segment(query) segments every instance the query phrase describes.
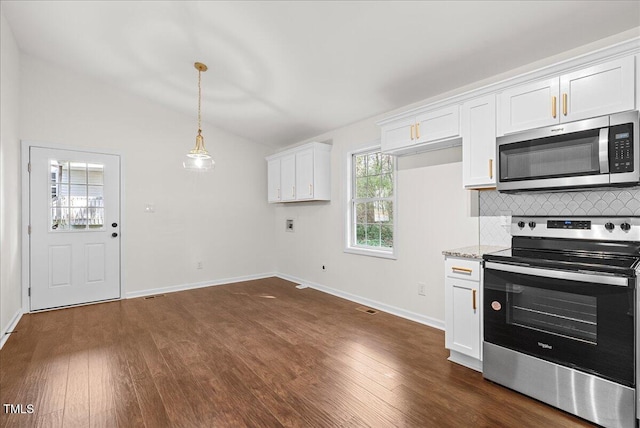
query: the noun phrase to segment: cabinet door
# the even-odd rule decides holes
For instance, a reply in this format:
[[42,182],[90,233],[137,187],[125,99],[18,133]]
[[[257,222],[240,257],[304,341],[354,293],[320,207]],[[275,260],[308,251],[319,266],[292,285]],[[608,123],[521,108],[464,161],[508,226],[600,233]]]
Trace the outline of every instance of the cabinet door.
[[279,202],[281,199],[281,194],[280,173],[281,175],[280,159],[273,159],[268,161],[268,202]]
[[296,161],[295,154],[290,154],[281,158],[280,162],[281,174],[281,201],[291,201],[296,199],[295,177],[296,173]]
[[545,80],[531,83],[505,90],[499,96],[499,124],[498,129],[499,135],[511,133],[534,128],[552,125],[559,122],[559,79],[556,77]]
[[381,149],[383,152],[387,152],[411,146],[417,143],[415,132],[415,121],[413,117],[406,119],[401,119],[392,123],[390,123],[382,127],[381,145]]
[[415,135],[418,143],[458,137],[460,132],[459,113],[459,105],[425,113],[416,116],[416,121]]
[[567,122],[634,109],[635,76],[634,57],[631,56],[617,60],[594,66],[561,76],[560,80],[561,100],[561,121]]
[[[636,77],[636,109],[640,109],[640,54],[638,54],[635,59]],[[640,394],[638,394],[639,396],[639,401],[640,399]]]
[[480,291],[479,282],[455,278],[447,277],[445,281],[446,292],[445,293],[446,312],[445,321],[446,325],[445,334],[445,342],[446,348],[469,356],[480,360]]
[[465,102],[462,107],[462,135],[463,157],[463,184],[465,188],[484,187],[492,187],[496,186],[495,172],[496,164],[495,160],[496,150],[496,123],[495,94]]
[[296,200],[304,200],[313,199],[314,191],[314,156],[313,149],[308,149],[295,154],[296,160]]

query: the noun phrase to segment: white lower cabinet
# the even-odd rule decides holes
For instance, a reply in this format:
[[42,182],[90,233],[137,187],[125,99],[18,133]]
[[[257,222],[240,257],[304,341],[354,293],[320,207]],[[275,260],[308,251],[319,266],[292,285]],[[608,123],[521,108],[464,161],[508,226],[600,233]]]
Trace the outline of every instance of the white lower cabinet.
[[482,322],[481,277],[481,260],[452,257],[445,257],[445,347],[450,350],[449,360],[468,367],[478,371],[482,371],[482,354],[481,350],[482,340]]

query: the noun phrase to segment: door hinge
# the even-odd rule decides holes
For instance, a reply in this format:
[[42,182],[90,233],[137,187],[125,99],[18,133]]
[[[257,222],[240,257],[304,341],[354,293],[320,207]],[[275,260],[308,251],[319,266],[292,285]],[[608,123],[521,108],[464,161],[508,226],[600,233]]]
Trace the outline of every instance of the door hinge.
[[28,233],[30,236],[31,232],[31,225],[28,225]]
[[31,164],[29,161],[28,166],[28,171],[30,174],[31,170]]
[[29,286],[28,291],[28,295],[30,298],[31,294],[31,289]]

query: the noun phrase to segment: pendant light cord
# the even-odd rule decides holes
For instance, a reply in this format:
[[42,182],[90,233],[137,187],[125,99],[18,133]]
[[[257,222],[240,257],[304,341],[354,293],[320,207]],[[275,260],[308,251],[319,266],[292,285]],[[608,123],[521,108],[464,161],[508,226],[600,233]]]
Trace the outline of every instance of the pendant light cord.
[[200,134],[201,130],[201,74],[202,70],[198,69],[198,131]]

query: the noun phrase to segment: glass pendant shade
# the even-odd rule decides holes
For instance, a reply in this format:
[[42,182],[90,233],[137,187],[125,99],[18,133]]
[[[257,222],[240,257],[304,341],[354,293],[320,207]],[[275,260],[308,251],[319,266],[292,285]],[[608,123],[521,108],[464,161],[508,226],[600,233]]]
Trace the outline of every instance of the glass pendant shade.
[[190,170],[208,171],[214,167],[215,163],[210,155],[204,146],[204,140],[200,128],[196,137],[196,145],[186,156],[186,158],[183,163],[183,168]]

